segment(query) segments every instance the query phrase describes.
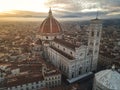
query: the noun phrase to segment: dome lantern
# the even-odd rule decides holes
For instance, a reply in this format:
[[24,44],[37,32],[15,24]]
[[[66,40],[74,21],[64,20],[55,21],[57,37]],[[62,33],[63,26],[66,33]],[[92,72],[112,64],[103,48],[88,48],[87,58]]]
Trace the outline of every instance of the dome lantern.
[[49,17],[53,16],[52,15],[51,7],[50,6],[49,13]]

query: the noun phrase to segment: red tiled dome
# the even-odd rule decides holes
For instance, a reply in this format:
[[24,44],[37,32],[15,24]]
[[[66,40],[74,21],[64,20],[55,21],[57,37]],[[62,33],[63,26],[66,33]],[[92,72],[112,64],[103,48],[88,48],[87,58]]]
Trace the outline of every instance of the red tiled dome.
[[62,32],[62,29],[59,23],[52,15],[51,9],[50,8],[49,15],[42,23],[40,27],[39,31],[41,35],[46,35],[59,34]]

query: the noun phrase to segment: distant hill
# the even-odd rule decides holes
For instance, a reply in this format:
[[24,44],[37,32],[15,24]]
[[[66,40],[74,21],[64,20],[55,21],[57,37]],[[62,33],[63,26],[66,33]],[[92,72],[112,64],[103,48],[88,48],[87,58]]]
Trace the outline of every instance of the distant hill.
[[[89,25],[90,23],[90,21],[88,20],[84,21],[65,21],[60,23],[62,23],[62,27],[68,30],[74,30],[76,26],[77,27],[81,27],[83,25]],[[120,28],[120,19],[104,19],[102,20],[103,22],[103,27],[112,26],[113,26],[117,29],[119,30]]]
[[[103,19],[103,23],[105,26],[108,25],[120,25],[120,19]],[[91,22],[88,20],[84,21],[65,21],[65,23],[77,23],[75,22],[82,24],[82,25],[89,24]]]
[[107,26],[116,25],[114,26],[119,26],[120,28],[120,19],[105,19],[107,20],[103,20],[103,24],[105,27]]

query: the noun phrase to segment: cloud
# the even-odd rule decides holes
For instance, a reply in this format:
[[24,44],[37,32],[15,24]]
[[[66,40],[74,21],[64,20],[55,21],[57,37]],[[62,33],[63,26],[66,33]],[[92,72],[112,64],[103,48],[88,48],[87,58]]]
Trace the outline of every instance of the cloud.
[[[48,5],[52,6],[53,10],[57,12],[55,13],[63,14],[64,17],[72,17],[79,16],[75,13],[79,13],[83,15],[84,12],[84,16],[91,15],[91,13],[96,14],[95,12],[97,12],[97,11],[102,15],[105,17],[105,16],[110,15],[117,15],[119,13],[120,9],[120,0],[48,0],[50,1],[46,2],[46,5]],[[64,16],[65,12],[67,14],[69,14]],[[71,13],[72,11],[74,14],[74,15]]]
[[110,12],[112,13],[108,13],[107,15],[120,15],[120,12]]
[[46,15],[47,17],[47,13],[40,12],[26,11],[18,10],[14,10],[12,11],[7,11],[3,13],[0,14],[0,17],[38,17],[45,18]]
[[[112,18],[110,17],[116,18],[120,18],[118,15],[120,15],[120,0],[45,0],[45,3],[44,3],[47,8],[51,7],[54,15],[55,17],[64,18],[82,18],[82,19],[87,17],[92,18],[96,17],[97,10],[99,13],[99,17],[102,18]],[[0,14],[1,18],[3,16],[8,16],[15,17],[13,16],[21,17],[19,16],[24,17],[34,17],[45,18],[47,15],[47,13],[39,12],[29,11],[25,11],[17,10],[11,13],[11,12],[4,13],[2,14]]]

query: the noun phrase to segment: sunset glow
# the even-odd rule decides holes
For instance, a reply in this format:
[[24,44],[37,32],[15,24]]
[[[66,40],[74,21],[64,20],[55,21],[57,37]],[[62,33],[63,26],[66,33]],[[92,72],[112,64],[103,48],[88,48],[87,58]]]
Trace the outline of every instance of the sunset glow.
[[[19,17],[36,18],[42,18],[46,17],[50,7],[52,8],[53,15],[56,17],[61,18],[67,19],[70,18],[70,19],[73,18],[87,19],[96,17],[96,12],[99,12],[99,17],[106,18],[120,18],[119,16],[120,14],[120,8],[119,3],[120,5],[120,0],[0,0],[0,19],[3,19],[3,17]],[[106,4],[107,2],[107,6]]]
[[7,0],[1,0],[0,3],[0,12],[4,12],[8,11],[19,10],[31,11],[40,12],[47,12],[48,11],[48,7],[46,6],[45,5],[46,0],[13,0],[15,1]]

